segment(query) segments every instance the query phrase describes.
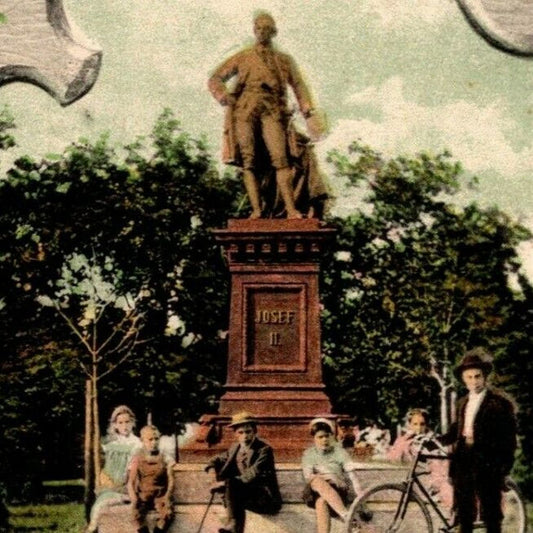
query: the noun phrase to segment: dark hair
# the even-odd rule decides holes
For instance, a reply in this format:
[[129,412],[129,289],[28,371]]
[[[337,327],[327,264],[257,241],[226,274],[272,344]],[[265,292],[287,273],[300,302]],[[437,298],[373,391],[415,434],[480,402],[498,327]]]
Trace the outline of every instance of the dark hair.
[[320,431],[325,431],[326,433],[333,434],[333,432],[332,427],[328,424],[324,422],[318,422],[314,424],[313,424],[310,430],[310,434],[313,436]]
[[268,19],[272,24],[275,30],[275,21],[272,15],[268,12],[264,10],[259,10],[254,13],[253,20],[254,24],[258,19],[263,18]]
[[348,419],[344,418],[337,421],[337,426],[342,427],[347,427],[354,426],[354,420],[352,419]]

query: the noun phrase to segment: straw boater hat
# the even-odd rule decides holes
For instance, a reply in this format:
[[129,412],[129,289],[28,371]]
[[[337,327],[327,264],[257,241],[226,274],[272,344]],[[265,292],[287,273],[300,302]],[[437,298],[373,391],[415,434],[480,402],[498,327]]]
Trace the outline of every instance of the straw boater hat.
[[475,348],[465,353],[465,354],[454,370],[455,376],[459,379],[461,378],[463,371],[474,368],[480,369],[486,377],[491,372],[493,367],[490,355],[484,348]]
[[257,421],[254,416],[250,413],[246,411],[242,411],[237,413],[233,415],[229,427],[234,428],[234,429],[241,425],[250,424],[254,426],[257,426]]

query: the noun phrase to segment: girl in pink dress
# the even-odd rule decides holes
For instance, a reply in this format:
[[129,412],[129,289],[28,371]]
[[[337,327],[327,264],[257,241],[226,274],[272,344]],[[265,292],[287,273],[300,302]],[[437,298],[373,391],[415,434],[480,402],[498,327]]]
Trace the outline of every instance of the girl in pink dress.
[[[414,459],[414,454],[417,450],[413,446],[415,437],[422,434],[430,433],[428,426],[428,414],[426,410],[417,408],[409,410],[406,416],[406,431],[399,435],[387,453],[387,458],[392,461],[396,461],[404,463],[408,463]],[[427,461],[427,466],[429,471],[428,482],[430,492],[438,495],[442,507],[444,511],[450,514],[453,506],[453,492],[448,473],[449,465],[449,460],[431,459]]]

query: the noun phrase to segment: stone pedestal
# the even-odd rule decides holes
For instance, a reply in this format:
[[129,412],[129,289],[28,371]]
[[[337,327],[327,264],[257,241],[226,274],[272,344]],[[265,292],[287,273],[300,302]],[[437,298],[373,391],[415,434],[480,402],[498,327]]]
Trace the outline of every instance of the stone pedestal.
[[187,445],[180,452],[180,461],[191,462],[211,456],[215,450],[226,449],[233,439],[231,430],[225,427],[234,412],[245,410],[252,412],[258,419],[260,426],[260,435],[274,447],[277,461],[297,460],[310,441],[306,424],[317,414],[331,416],[331,404],[324,391],[321,366],[320,311],[318,288],[319,262],[325,248],[335,233],[333,229],[322,227],[317,219],[287,220],[265,219],[253,220],[229,220],[227,229],[215,230],[216,237],[223,247],[227,258],[231,275],[231,302],[229,322],[229,346],[227,379],[224,393],[220,400],[218,415],[205,415],[201,420],[203,427],[195,442]]

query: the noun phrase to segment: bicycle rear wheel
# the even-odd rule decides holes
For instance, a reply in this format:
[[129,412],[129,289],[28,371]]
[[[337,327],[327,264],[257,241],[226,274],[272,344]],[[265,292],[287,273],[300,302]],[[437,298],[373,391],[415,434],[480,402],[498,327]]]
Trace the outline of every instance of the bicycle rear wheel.
[[527,529],[527,522],[525,505],[520,491],[515,482],[510,479],[507,483],[507,489],[503,492],[502,505],[502,509],[504,517],[502,524],[502,533],[526,533]]
[[404,484],[383,484],[372,488],[362,494],[360,498],[356,499],[351,506],[348,515],[345,529],[346,533],[433,533],[433,527],[430,515],[420,497],[415,493],[410,494],[404,513],[400,513],[400,504],[406,495],[406,488]]

